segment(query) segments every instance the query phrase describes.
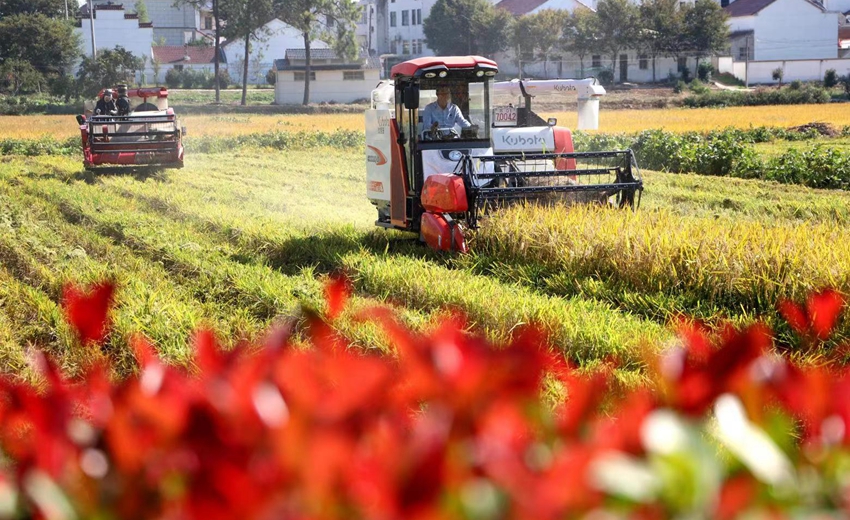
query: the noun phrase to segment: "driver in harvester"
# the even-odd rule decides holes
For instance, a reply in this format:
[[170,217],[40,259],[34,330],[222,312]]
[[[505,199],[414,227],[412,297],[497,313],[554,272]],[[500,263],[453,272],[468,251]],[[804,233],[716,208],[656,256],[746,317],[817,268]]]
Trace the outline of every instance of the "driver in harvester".
[[95,108],[94,115],[102,115],[106,116],[111,115],[116,115],[118,111],[117,108],[116,103],[113,99],[113,95],[111,89],[106,89],[103,94],[103,96],[97,103]]
[[465,119],[459,107],[451,102],[451,93],[448,85],[441,85],[436,88],[437,101],[431,103],[426,106],[422,112],[422,120],[424,129],[434,135],[438,128],[453,128],[456,124],[464,128],[471,127],[471,123]]

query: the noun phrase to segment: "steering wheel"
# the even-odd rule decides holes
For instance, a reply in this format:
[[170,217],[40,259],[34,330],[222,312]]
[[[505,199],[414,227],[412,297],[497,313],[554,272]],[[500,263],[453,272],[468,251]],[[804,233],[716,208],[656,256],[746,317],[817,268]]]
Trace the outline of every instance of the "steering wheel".
[[443,127],[441,128],[437,128],[433,130],[428,130],[425,132],[430,140],[440,140],[444,141],[456,139],[460,139],[460,135],[455,128],[451,127]]

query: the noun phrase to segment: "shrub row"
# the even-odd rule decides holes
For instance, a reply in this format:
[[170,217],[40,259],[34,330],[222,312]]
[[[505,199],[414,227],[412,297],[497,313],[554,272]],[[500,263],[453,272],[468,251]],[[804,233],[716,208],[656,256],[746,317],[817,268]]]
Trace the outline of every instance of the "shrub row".
[[796,104],[821,104],[830,102],[832,96],[826,89],[811,85],[795,85],[795,88],[773,89],[759,89],[754,92],[740,91],[721,91],[699,92],[687,97],[683,101],[684,106],[691,108],[734,106],[750,106]]
[[[272,148],[277,150],[315,148],[319,147],[348,148],[361,147],[365,145],[365,135],[361,132],[346,130],[338,130],[333,132],[283,132],[257,133],[222,137],[218,136],[187,137],[184,141],[185,146],[193,152],[206,153],[226,152],[235,148],[248,146]],[[72,137],[61,141],[49,136],[45,136],[37,139],[0,139],[0,155],[13,155],[28,156],[51,155],[73,156],[81,154],[80,137]]]
[[804,151],[791,149],[779,156],[763,160],[751,144],[770,141],[780,136],[792,140],[809,139],[818,136],[817,131],[810,129],[800,133],[787,130],[762,127],[748,130],[728,129],[705,134],[695,133],[676,134],[659,130],[646,130],[636,135],[576,134],[576,149],[582,151],[593,151],[631,148],[635,153],[639,166],[649,169],[679,173],[688,172],[706,175],[761,179],[825,189],[850,189],[850,156],[835,149],[818,145]]

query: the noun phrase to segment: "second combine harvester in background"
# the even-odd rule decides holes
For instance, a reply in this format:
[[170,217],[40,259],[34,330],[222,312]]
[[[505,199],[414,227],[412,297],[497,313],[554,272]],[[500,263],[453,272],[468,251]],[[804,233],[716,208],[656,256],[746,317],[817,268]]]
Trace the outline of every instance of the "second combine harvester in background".
[[[482,210],[518,199],[575,202],[593,202],[633,208],[638,205],[643,186],[632,150],[575,153],[570,129],[556,126],[556,120],[543,121],[529,106],[534,93],[548,91],[578,93],[579,129],[595,129],[598,124],[598,97],[606,92],[594,79],[493,82],[498,71],[496,62],[479,56],[460,57],[422,57],[393,66],[390,81],[382,82],[372,93],[371,107],[366,113],[367,196],[378,210],[377,226],[417,232],[435,250],[467,251],[463,228],[475,228]],[[423,124],[422,114],[427,103],[436,99],[437,88],[450,91],[452,101],[470,126],[441,128]],[[499,92],[525,100],[516,106],[509,102],[498,107],[493,100]]]

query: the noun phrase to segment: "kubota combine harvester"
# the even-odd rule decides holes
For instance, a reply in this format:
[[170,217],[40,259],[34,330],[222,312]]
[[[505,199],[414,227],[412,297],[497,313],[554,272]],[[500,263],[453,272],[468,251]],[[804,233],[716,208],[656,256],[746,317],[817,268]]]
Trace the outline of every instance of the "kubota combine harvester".
[[[423,57],[398,64],[391,69],[391,80],[382,82],[372,93],[371,107],[366,113],[367,196],[378,210],[377,226],[417,232],[426,243],[438,250],[467,251],[463,228],[475,228],[482,211],[515,200],[594,202],[633,208],[639,204],[643,186],[632,150],[574,153],[571,130],[557,126],[554,119],[544,121],[531,110],[531,97],[542,91],[577,93],[578,97],[579,129],[595,129],[598,124],[598,100],[605,92],[595,79],[494,82],[498,64],[480,56],[461,57]],[[427,104],[435,100],[438,87],[445,97],[446,88],[469,126],[446,128],[422,123]],[[498,104],[492,102],[499,93],[519,102]]]
[[[118,86],[118,97],[123,99],[126,114],[110,113],[102,114],[96,113],[94,103],[86,101],[86,114],[76,116],[81,130],[85,169],[101,166],[128,166],[155,165],[168,168],[182,168],[184,156],[182,138],[186,130],[180,126],[173,109],[168,107],[168,90],[164,87],[128,89]],[[104,91],[100,91],[98,98],[102,98]]]

